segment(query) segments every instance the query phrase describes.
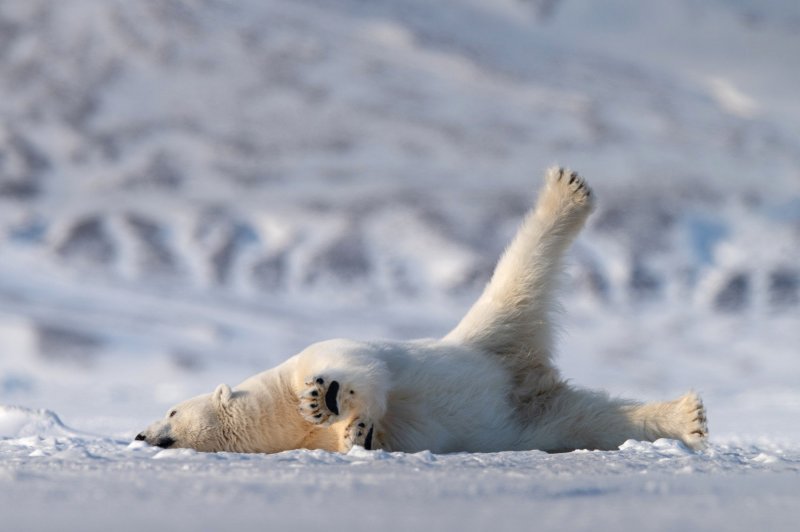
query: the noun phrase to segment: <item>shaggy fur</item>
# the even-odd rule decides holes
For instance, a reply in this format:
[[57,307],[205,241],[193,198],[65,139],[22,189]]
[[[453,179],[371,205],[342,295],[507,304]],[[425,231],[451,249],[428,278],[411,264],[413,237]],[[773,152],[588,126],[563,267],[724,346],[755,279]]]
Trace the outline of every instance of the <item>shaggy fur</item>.
[[355,445],[394,451],[473,452],[537,449],[554,452],[578,449],[614,449],[628,439],[676,438],[695,449],[703,446],[708,432],[703,404],[693,392],[672,401],[647,404],[612,398],[605,393],[574,388],[563,380],[553,362],[553,311],[562,257],[593,208],[594,196],[585,181],[576,174],[557,167],[548,171],[536,206],[526,217],[515,238],[505,252],[482,295],[455,328],[442,339],[404,342],[332,340],[315,344],[275,368],[251,377],[232,390],[223,383],[211,394],[193,398],[172,408],[164,419],[150,426],[136,438],[163,447],[187,447],[205,451],[272,452],[299,448],[322,449],[345,452]]

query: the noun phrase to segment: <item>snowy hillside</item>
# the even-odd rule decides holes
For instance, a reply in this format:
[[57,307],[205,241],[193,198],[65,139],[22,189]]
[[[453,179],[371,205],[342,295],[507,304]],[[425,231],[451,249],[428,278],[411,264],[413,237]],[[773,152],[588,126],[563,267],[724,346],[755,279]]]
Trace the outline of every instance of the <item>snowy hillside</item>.
[[[303,473],[355,497],[397,475],[407,482],[386,496],[403,497],[414,466],[428,484],[446,482],[449,463],[456,483],[470,474],[471,461],[487,460],[487,498],[498,508],[543,496],[583,504],[590,514],[614,497],[608,520],[618,513],[621,496],[652,504],[653,493],[666,499],[665,515],[693,496],[717,510],[710,523],[725,524],[726,510],[779,478],[759,502],[777,507],[776,530],[791,516],[787,495],[800,488],[800,142],[800,4],[790,0],[729,0],[656,2],[567,0],[337,0],[144,0],[28,0],[0,2],[0,403],[0,409],[0,493],[29,510],[61,482],[73,482],[99,498],[103,488],[72,470],[104,475],[123,506],[140,492],[118,488],[131,480],[128,467],[165,486],[196,482],[200,505],[216,500],[208,478],[229,483],[243,467],[278,479],[264,492],[236,480],[241,510],[287,489],[275,511],[291,507],[307,488],[315,500],[325,495],[294,478]],[[623,453],[444,458],[377,456],[341,458],[298,451],[283,458],[167,454],[154,466],[155,451],[125,447],[130,438],[174,402],[272,366],[313,341],[331,337],[406,338],[444,334],[476,296],[534,195],[546,166],[567,165],[583,173],[598,195],[598,209],[573,250],[565,290],[560,364],[575,382],[645,399],[667,398],[693,387],[705,397],[714,447],[701,456],[632,443]],[[589,487],[523,483],[504,491],[515,469],[548,479],[582,469]],[[485,492],[456,488],[419,492],[461,513]],[[78,430],[52,431],[35,410],[52,410]],[[77,495],[58,508],[70,523],[80,523]],[[722,471],[742,481],[729,491],[713,476]],[[514,514],[513,524],[545,510],[540,503]],[[756,523],[730,515],[727,528],[753,529]],[[557,511],[546,522],[589,526]],[[363,461],[376,467],[361,484],[355,472]],[[362,529],[374,521],[358,521],[353,506],[341,513]],[[633,480],[652,465],[656,484]],[[430,516],[421,497],[408,503]],[[724,493],[709,503],[699,493]],[[443,525],[466,524],[450,516]]]

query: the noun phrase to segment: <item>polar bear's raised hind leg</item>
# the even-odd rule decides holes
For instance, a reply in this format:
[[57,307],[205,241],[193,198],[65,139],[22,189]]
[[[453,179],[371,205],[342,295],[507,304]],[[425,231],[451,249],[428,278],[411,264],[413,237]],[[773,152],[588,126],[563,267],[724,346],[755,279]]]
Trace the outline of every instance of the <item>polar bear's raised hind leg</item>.
[[551,361],[553,348],[553,328],[551,316],[556,308],[555,298],[564,253],[582,227],[593,207],[594,195],[585,180],[576,173],[562,168],[551,168],[547,172],[536,206],[527,215],[516,235],[499,261],[492,277],[481,296],[461,321],[444,339],[475,345],[486,351],[499,355],[511,369],[515,379],[516,396],[523,405],[532,401],[537,394],[551,390],[561,380]]

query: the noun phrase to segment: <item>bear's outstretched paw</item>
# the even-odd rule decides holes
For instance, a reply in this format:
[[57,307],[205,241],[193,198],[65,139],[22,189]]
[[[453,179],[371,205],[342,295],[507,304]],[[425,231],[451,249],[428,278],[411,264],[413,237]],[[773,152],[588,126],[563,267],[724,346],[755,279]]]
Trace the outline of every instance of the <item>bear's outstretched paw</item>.
[[340,383],[336,380],[330,379],[323,376],[314,376],[305,382],[306,388],[300,395],[300,413],[306,420],[313,424],[327,424],[335,420],[340,413],[340,406],[339,393],[341,389]]
[[684,420],[684,432],[682,439],[690,448],[697,450],[705,447],[708,435],[708,431],[707,418],[705,408],[701,399],[696,393],[690,392],[678,400],[678,408]]
[[374,433],[374,425],[366,420],[361,418],[355,418],[348,426],[345,430],[345,442],[347,449],[351,448],[355,445],[361,446],[368,450],[374,449],[374,441],[373,437]]
[[545,179],[550,183],[551,195],[560,196],[558,203],[563,204],[570,204],[582,210],[587,210],[591,209],[594,201],[591,189],[584,179],[577,173],[561,167],[549,168]]

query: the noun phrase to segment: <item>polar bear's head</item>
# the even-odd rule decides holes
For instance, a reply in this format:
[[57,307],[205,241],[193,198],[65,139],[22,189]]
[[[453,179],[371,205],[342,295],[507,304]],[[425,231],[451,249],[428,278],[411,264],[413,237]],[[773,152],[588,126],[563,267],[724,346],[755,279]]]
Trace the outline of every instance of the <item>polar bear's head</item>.
[[241,442],[237,441],[238,432],[235,426],[242,419],[241,412],[245,401],[242,392],[234,393],[228,385],[220,384],[213,393],[198,396],[178,404],[169,409],[164,418],[152,424],[136,436],[136,440],[142,440],[151,445],[166,448],[191,448],[206,452],[237,450]]

